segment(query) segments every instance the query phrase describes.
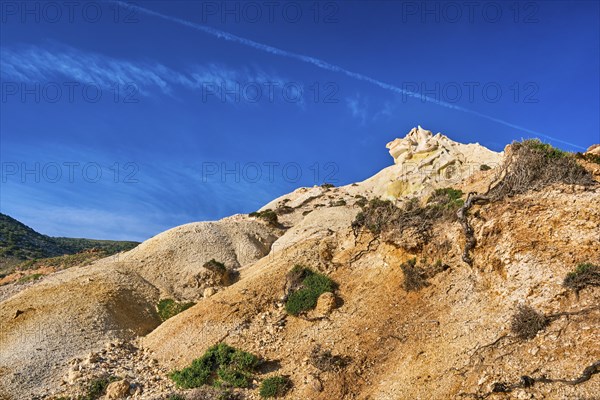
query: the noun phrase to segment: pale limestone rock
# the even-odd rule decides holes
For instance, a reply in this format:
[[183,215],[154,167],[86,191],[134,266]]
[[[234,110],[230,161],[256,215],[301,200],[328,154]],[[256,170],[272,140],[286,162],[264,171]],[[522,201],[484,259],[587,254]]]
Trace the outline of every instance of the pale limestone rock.
[[384,169],[372,177],[360,183],[353,189],[357,193],[367,191],[372,192],[373,196],[394,199],[415,195],[425,195],[432,192],[435,188],[451,187],[459,183],[479,170],[482,163],[494,168],[501,163],[504,154],[492,151],[478,144],[460,144],[439,133],[435,134],[419,126],[414,128],[403,138],[398,138],[390,142],[386,146],[394,160],[394,165]]
[[130,393],[130,383],[126,380],[122,380],[113,382],[108,385],[106,391],[106,398],[109,400],[114,400],[123,399],[127,397]]
[[326,316],[330,314],[335,308],[336,304],[336,299],[334,294],[330,292],[327,292],[320,295],[317,301],[317,304],[315,308],[315,314],[318,316]]

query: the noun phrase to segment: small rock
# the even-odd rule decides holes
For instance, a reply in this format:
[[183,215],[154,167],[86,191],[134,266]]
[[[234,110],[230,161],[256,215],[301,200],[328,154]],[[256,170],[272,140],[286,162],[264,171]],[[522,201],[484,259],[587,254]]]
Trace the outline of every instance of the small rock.
[[108,385],[106,391],[106,399],[113,400],[122,399],[128,396],[130,392],[130,383],[126,380],[121,380],[119,381],[113,382]]
[[73,368],[69,370],[67,377],[67,384],[68,382],[71,386],[72,385],[82,376],[81,372],[77,369],[75,368]]
[[323,390],[323,386],[320,380],[317,376],[310,374],[306,379],[306,381],[310,388],[317,392],[321,392]]
[[336,308],[336,299],[334,294],[330,292],[327,292],[320,295],[317,301],[317,304],[315,308],[315,313],[319,315],[326,316],[330,314],[332,310]]
[[206,298],[213,296],[217,291],[214,287],[209,287],[205,289],[203,293],[203,297]]

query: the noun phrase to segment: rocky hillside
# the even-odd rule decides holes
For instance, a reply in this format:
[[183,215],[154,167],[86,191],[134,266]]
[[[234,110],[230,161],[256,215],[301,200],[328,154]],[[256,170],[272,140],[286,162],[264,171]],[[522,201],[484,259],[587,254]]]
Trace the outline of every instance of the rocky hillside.
[[600,392],[600,192],[600,169],[593,156],[567,154],[536,141],[514,143],[498,154],[476,144],[464,145],[420,128],[387,144],[395,163],[368,180],[347,186],[302,188],[274,200],[252,215],[236,215],[219,221],[188,224],[162,233],[130,251],[50,275],[0,302],[0,399],[255,399],[276,397],[290,399],[597,399]]

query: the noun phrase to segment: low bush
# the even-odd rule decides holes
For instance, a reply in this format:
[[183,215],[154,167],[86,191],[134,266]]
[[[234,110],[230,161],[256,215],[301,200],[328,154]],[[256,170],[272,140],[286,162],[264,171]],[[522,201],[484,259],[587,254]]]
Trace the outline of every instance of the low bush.
[[[395,244],[408,250],[418,249],[428,242],[431,237],[431,230],[434,223],[438,221],[444,221],[451,222],[457,219],[456,213],[463,203],[461,191],[450,188],[436,189],[424,206],[415,198],[409,199],[399,207],[387,200],[375,199],[370,200],[357,215],[352,224],[353,229],[356,235],[360,229],[364,228],[376,235],[382,235],[382,239]],[[402,233],[408,230],[411,232],[410,237],[414,239],[414,243],[404,243],[402,239]]]
[[325,275],[313,271],[298,265],[296,265],[288,274],[288,285],[290,293],[285,304],[285,308],[288,313],[292,315],[296,315],[314,308],[320,295],[326,292],[334,292],[336,288],[337,284]]
[[321,371],[326,372],[332,371],[337,373],[347,366],[350,362],[350,358],[338,355],[333,355],[330,350],[323,350],[320,345],[316,345],[312,350],[309,359],[310,364]]
[[491,167],[486,164],[482,164],[481,166],[480,164],[480,170],[482,171],[486,171],[491,169]]
[[321,186],[321,188],[327,189],[332,188],[336,187],[335,186],[334,184],[330,183],[323,183]]
[[547,326],[549,322],[548,318],[531,307],[526,305],[520,305],[518,308],[516,313],[512,316],[511,323],[511,330],[518,338],[526,340],[534,338],[538,332],[542,330]]
[[261,397],[266,398],[272,398],[283,397],[288,391],[291,387],[291,382],[289,378],[284,376],[276,376],[265,379],[261,384],[259,393]]
[[497,200],[505,197],[524,193],[531,190],[539,190],[549,185],[557,183],[574,184],[586,186],[594,184],[592,176],[585,168],[578,164],[574,155],[555,148],[548,144],[542,142],[538,139],[530,139],[512,143],[510,151],[499,173],[504,175],[501,179],[487,194],[491,200]]
[[228,268],[222,263],[213,259],[211,259],[202,266],[216,275],[215,279],[217,283],[223,285],[228,286],[232,284],[239,279],[239,272],[235,270]]
[[278,218],[277,213],[269,209],[262,211],[258,211],[250,213],[249,216],[259,218],[264,220],[270,224],[273,225],[277,225],[278,223]]
[[345,206],[347,204],[345,200],[341,199],[340,200],[332,201],[330,201],[329,206],[332,207]]
[[163,299],[158,302],[157,309],[158,314],[162,321],[165,321],[170,318],[186,310],[195,305],[195,303],[193,302],[180,303],[175,301],[172,299]]
[[426,273],[423,269],[416,266],[416,258],[414,258],[400,265],[404,275],[404,280],[403,284],[404,290],[408,292],[413,291],[418,291],[430,285],[427,281]]
[[354,204],[362,208],[364,208],[368,203],[368,201],[364,196],[360,195],[356,195],[355,198],[357,199]]
[[254,355],[232,347],[224,343],[221,343],[214,346],[210,347],[202,357],[194,360],[190,366],[178,371],[175,371],[170,374],[170,378],[181,388],[196,388],[205,385],[211,385],[217,387],[249,387],[252,379],[252,374],[259,362],[259,358]]
[[224,274],[228,271],[227,270],[226,266],[222,263],[213,259],[211,259],[203,265],[203,267],[213,272],[220,274]]
[[40,273],[33,273],[35,274],[31,274],[23,276],[24,277],[19,278],[18,283],[26,283],[34,281],[40,279],[44,275]]
[[600,286],[600,266],[589,263],[578,264],[575,270],[567,274],[563,282],[563,286],[576,292],[577,293],[587,287]]
[[109,384],[119,379],[118,377],[103,377],[97,378],[91,381],[88,385],[85,395],[79,396],[78,400],[96,400],[100,398],[104,395]]
[[585,160],[586,161],[598,164],[600,164],[600,155],[588,153],[582,153],[578,152],[577,154],[576,152],[576,158]]

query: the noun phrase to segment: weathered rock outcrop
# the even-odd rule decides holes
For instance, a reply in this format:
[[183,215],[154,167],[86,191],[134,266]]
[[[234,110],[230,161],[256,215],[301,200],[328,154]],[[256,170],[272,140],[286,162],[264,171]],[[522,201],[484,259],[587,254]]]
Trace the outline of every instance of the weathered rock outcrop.
[[[430,234],[422,246],[398,246],[393,243],[414,241],[415,232],[404,228],[393,231],[398,240],[389,241],[367,229],[353,230],[353,222],[367,200],[378,197],[403,200],[404,196],[427,196],[434,188],[455,187],[466,193],[486,189],[495,171],[480,171],[481,165],[496,166],[504,157],[477,144],[464,145],[417,127],[405,137],[387,144],[396,163],[363,182],[341,187],[300,188],[265,205],[279,216],[278,223],[271,225],[259,218],[238,215],[218,221],[183,225],[151,238],[132,251],[51,275],[0,303],[0,400],[81,395],[84,386],[103,373],[124,379],[110,388],[112,398],[129,390],[133,399],[167,398],[176,389],[167,372],[186,366],[214,344],[224,342],[265,358],[256,384],[270,374],[287,375],[294,384],[286,398],[315,400],[496,398],[501,399],[591,399],[600,392],[600,380],[596,366],[600,356],[600,287],[593,286],[574,293],[563,285],[563,278],[580,263],[600,264],[600,187],[558,184],[473,206],[470,215],[477,246],[472,250],[473,265],[466,265],[461,258],[465,238],[459,222],[447,219],[431,220]],[[297,264],[317,270],[337,282],[335,293],[321,294],[313,311],[293,317],[284,312],[289,270]],[[511,333],[511,317],[520,304],[527,304],[548,317],[548,325],[526,341]],[[204,263],[213,258],[241,273],[239,281],[219,289],[203,287]],[[195,306],[161,323],[155,311],[156,302],[165,297],[198,301]],[[443,266],[419,277],[427,280],[418,291],[404,291],[407,277],[401,265],[413,259],[421,266]],[[247,399],[259,399],[256,386],[240,390]],[[314,363],[315,348],[323,352],[325,362]]]

